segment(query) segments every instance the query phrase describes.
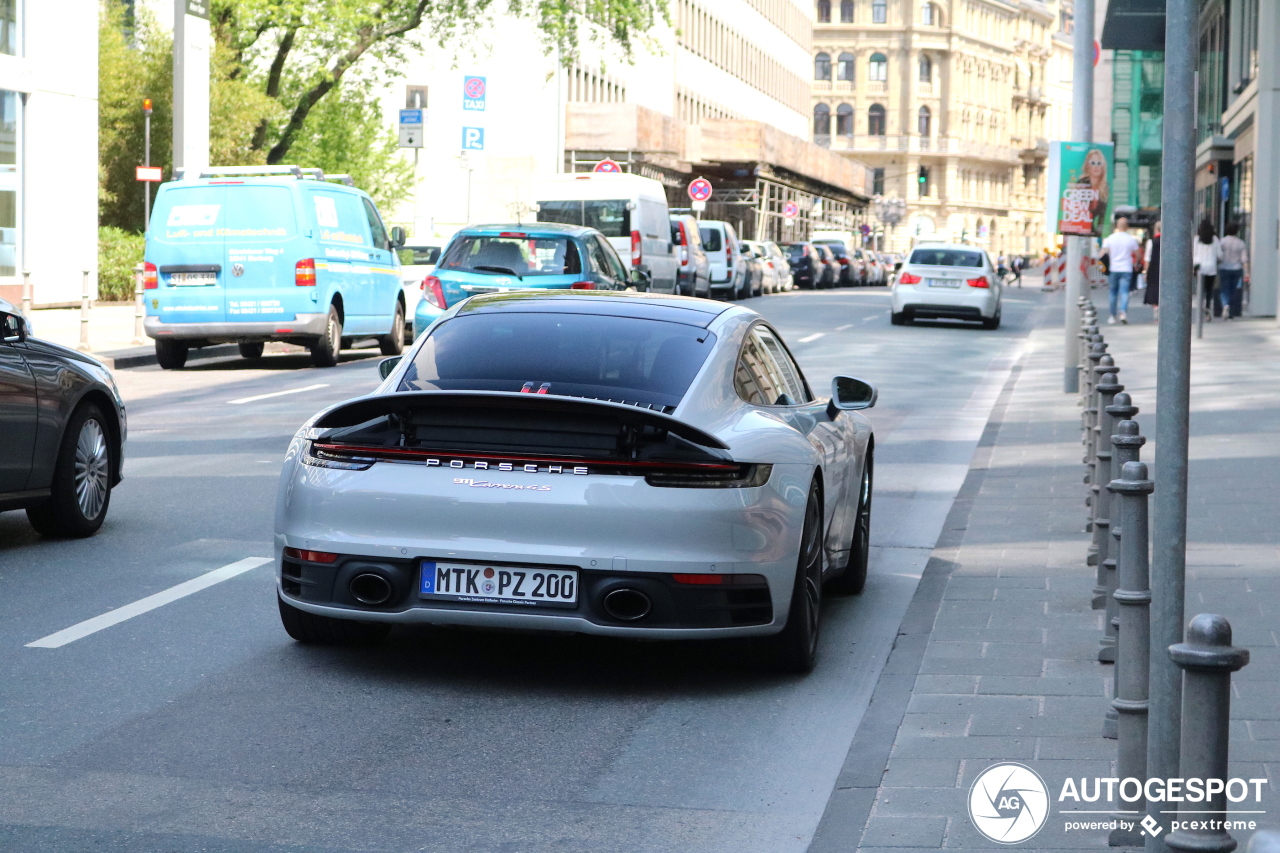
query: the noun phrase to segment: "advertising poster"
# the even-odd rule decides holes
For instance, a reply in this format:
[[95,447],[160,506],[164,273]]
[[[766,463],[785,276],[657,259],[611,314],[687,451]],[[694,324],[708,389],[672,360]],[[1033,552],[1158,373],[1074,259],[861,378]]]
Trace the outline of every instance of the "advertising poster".
[[1111,184],[1114,171],[1112,143],[1052,142],[1048,166],[1048,181],[1046,222],[1057,224],[1053,230],[1056,234],[1100,237],[1110,230],[1112,203]]

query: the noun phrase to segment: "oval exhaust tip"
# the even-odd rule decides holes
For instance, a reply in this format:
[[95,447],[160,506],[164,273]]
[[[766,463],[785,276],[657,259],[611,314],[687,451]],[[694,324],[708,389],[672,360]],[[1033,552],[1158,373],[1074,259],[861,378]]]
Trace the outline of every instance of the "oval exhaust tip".
[[650,612],[652,607],[650,598],[644,593],[638,590],[630,588],[617,588],[607,593],[604,597],[602,603],[605,610],[608,615],[620,621],[635,621],[645,618]]
[[370,572],[366,572],[354,577],[349,584],[349,589],[352,597],[363,604],[374,606],[386,603],[391,597],[393,593],[393,588],[390,582],[382,575]]

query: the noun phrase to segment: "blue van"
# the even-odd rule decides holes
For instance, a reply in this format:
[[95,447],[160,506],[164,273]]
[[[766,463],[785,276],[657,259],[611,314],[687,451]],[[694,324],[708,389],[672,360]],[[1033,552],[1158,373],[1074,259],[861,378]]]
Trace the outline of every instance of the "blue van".
[[324,175],[319,169],[279,166],[209,168],[194,176],[159,185],[146,242],[144,270],[145,331],[155,341],[158,363],[167,370],[184,366],[190,348],[235,342],[244,358],[260,358],[266,341],[283,341],[308,347],[315,366],[335,366],[343,344],[357,338],[376,338],[384,355],[400,354],[404,344],[405,310],[397,248],[405,242],[402,228],[387,230],[368,194],[352,186],[349,176]]
[[481,293],[544,289],[619,290],[648,284],[648,277],[640,271],[628,269],[609,241],[600,231],[591,227],[544,222],[469,226],[457,232],[442,254],[433,272],[422,280],[423,297],[415,310],[414,339],[448,308],[473,295]]

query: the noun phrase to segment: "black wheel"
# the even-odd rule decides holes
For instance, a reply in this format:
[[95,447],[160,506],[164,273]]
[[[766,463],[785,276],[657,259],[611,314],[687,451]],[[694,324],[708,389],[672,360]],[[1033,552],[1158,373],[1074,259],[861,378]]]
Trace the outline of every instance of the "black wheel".
[[336,306],[330,305],[324,335],[314,344],[310,348],[312,364],[318,367],[332,367],[337,365],[342,345],[342,322],[337,310]]
[[291,638],[301,643],[331,645],[371,645],[381,642],[389,632],[391,626],[386,623],[340,619],[313,614],[294,607],[278,596],[278,607],[282,625]]
[[891,324],[899,326],[903,325],[907,322],[907,318],[905,312],[891,312]]
[[822,549],[823,533],[821,496],[816,483],[811,486],[800,543],[797,570],[786,625],[779,634],[765,638],[770,666],[780,672],[803,674],[810,672],[815,664],[819,634],[822,590]]
[[238,344],[239,354],[243,357],[249,359],[257,359],[262,357],[264,350],[264,342],[242,343]]
[[168,339],[156,339],[155,344],[157,362],[164,369],[180,369],[185,365],[189,351],[189,347],[185,342]]
[[869,449],[859,490],[858,502],[848,562],[843,572],[828,583],[828,588],[834,592],[846,594],[858,594],[863,591],[867,578],[869,563],[869,548],[873,485],[874,454]]
[[390,333],[378,339],[381,354],[388,356],[399,355],[403,352],[405,340],[405,320],[404,316],[405,310],[403,305],[397,302],[392,328]]
[[989,330],[995,330],[999,328],[1001,323],[1001,310],[998,306],[996,313],[992,318],[983,320],[982,323],[983,328]]
[[50,498],[40,504],[27,509],[28,520],[38,532],[48,537],[86,537],[95,533],[103,523],[110,502],[111,473],[117,463],[112,433],[105,417],[95,404],[85,403],[75,410],[68,422],[59,449],[52,481]]

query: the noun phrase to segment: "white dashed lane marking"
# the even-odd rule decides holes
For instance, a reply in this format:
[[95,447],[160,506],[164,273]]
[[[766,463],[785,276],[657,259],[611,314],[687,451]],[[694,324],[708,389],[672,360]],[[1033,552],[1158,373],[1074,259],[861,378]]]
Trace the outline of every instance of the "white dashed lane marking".
[[58,648],[95,633],[224,581],[265,564],[272,562],[272,558],[250,557],[214,570],[134,602],[107,612],[27,644],[27,648]]
[[321,383],[298,388],[290,389],[237,399],[228,401],[229,405],[238,405],[281,396],[294,394],[329,387],[328,383]]

